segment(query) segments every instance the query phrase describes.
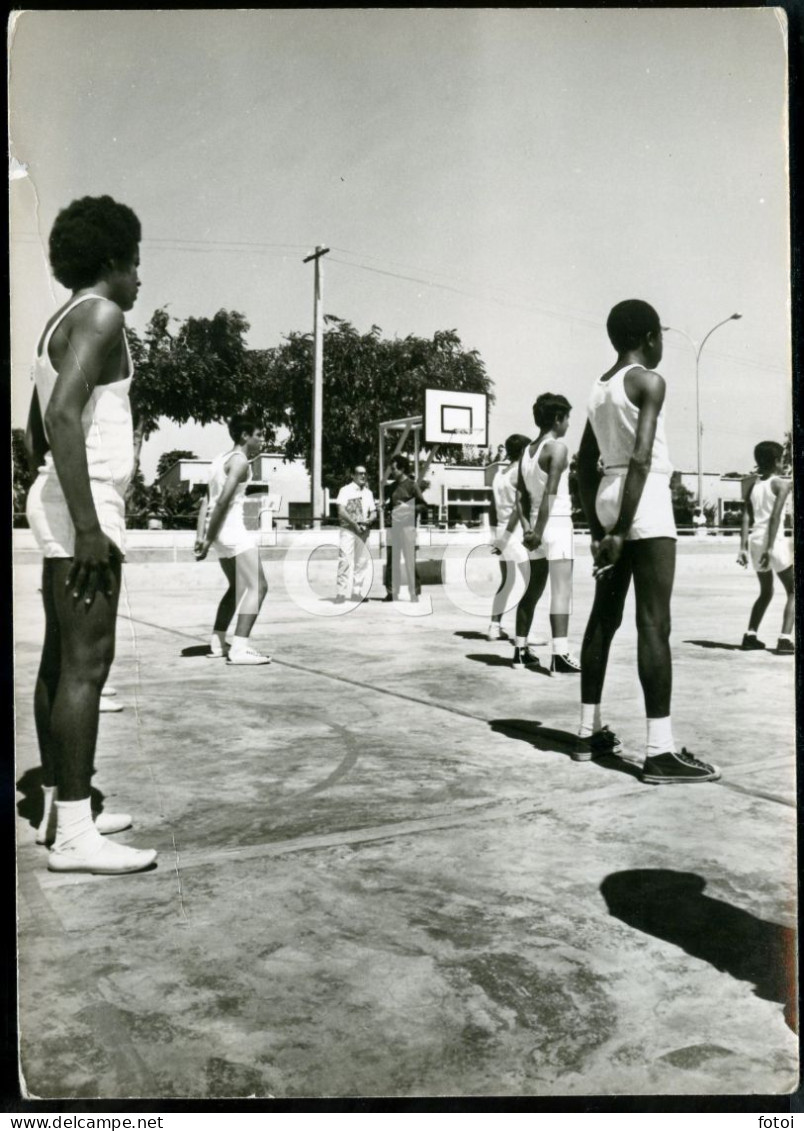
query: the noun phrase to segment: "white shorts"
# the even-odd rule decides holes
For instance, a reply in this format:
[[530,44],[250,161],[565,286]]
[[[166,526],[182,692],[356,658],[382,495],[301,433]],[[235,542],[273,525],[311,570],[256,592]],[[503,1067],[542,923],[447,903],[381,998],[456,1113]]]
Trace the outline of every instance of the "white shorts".
[[[60,483],[55,475],[40,474],[30,489],[26,505],[26,514],[30,528],[45,558],[73,558],[75,546],[75,530]],[[125,499],[112,484],[90,480],[90,488],[95,508],[102,531],[125,556]]]
[[529,550],[528,555],[531,560],[545,560],[549,561],[574,560],[574,529],[571,516],[553,516],[547,521],[540,546],[535,550]]
[[[647,477],[632,525],[626,537],[627,541],[640,540],[664,537],[678,539],[673,511],[669,477],[665,473],[651,472]],[[598,487],[596,502],[596,514],[605,531],[609,532],[618,521],[626,475],[608,473],[604,475]]]
[[791,566],[793,561],[791,543],[785,536],[777,537],[769,555],[769,565],[760,568],[760,560],[766,548],[767,532],[763,530],[749,536],[749,550],[752,567],[756,572],[782,572]]
[[223,529],[212,543],[212,547],[216,551],[218,558],[231,558],[243,553],[257,549],[259,545],[259,531],[250,531],[243,527],[239,529],[235,527],[231,529]]

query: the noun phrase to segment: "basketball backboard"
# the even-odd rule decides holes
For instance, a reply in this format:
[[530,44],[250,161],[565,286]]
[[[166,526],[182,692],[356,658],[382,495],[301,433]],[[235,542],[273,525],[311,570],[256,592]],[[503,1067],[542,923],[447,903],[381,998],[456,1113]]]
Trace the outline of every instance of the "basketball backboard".
[[438,444],[456,444],[486,447],[488,443],[488,399],[486,394],[452,390],[426,389],[423,419],[424,442],[429,445]]

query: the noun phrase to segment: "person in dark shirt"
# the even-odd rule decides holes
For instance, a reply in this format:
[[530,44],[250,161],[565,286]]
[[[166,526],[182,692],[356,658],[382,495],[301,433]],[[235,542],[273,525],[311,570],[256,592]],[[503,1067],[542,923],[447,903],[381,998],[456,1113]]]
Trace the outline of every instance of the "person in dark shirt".
[[390,468],[392,482],[386,494],[386,512],[388,519],[389,530],[384,583],[387,591],[386,602],[398,599],[400,586],[402,582],[402,562],[404,559],[404,575],[411,602],[417,602],[421,587],[416,561],[416,511],[426,511],[427,505],[420,488],[410,475],[410,465],[406,457],[398,455],[393,457]]

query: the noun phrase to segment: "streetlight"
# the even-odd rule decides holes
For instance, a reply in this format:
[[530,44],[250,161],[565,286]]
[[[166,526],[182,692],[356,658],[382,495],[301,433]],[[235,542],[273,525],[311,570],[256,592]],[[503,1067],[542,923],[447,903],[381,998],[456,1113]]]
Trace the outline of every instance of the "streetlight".
[[719,322],[708,331],[699,346],[688,333],[675,327],[667,326],[661,328],[666,331],[671,330],[680,334],[688,340],[696,351],[696,367],[695,372],[696,394],[697,457],[698,493],[697,503],[699,507],[703,508],[703,478],[702,455],[702,426],[700,408],[700,395],[699,364],[702,351],[707,340],[718,328],[733,320],[740,320],[743,316],[739,313],[734,313],[727,318]]

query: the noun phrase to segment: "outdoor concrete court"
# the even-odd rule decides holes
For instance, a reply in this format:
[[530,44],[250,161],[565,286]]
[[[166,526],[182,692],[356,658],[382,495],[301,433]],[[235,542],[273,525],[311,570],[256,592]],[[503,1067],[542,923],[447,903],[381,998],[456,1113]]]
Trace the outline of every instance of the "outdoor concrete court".
[[[93,877],[48,874],[45,850],[34,843],[39,778],[30,699],[42,632],[37,565],[20,564],[16,578],[21,1058],[29,1093],[39,1097],[247,1097],[781,1093],[797,1087],[797,1051],[790,980],[795,917],[794,664],[790,657],[736,651],[757,582],[734,564],[737,543],[681,544],[674,605],[675,729],[678,742],[723,766],[723,781],[689,789],[642,785],[632,760],[575,764],[566,751],[578,714],[578,680],[510,670],[511,645],[485,641],[486,618],[455,609],[439,585],[425,586],[434,613],[414,620],[375,599],[344,616],[314,616],[288,599],[278,556],[267,562],[271,593],[253,638],[275,656],[268,668],[229,668],[202,655],[223,578],[216,563],[129,564],[112,679],[126,710],[101,716],[96,782],[107,806],[135,813],[135,827],[119,839],[160,849],[156,870],[135,876]],[[604,709],[633,758],[641,760],[644,727],[631,604],[613,655]],[[593,590],[589,557],[578,559],[571,642],[578,646]],[[335,561],[324,557],[310,571],[321,593],[334,593]],[[775,644],[783,603],[777,594],[762,635]],[[493,567],[481,552],[472,567],[488,593]]]

